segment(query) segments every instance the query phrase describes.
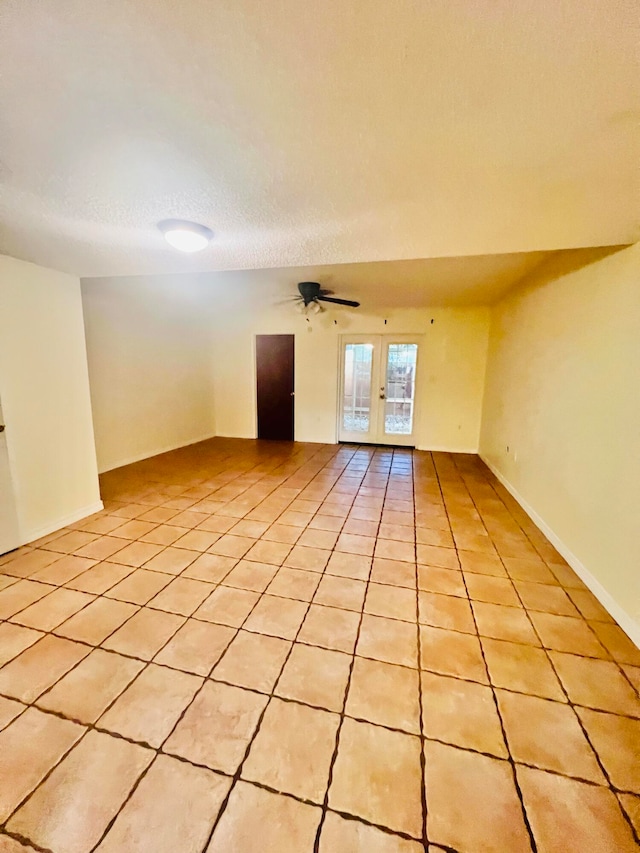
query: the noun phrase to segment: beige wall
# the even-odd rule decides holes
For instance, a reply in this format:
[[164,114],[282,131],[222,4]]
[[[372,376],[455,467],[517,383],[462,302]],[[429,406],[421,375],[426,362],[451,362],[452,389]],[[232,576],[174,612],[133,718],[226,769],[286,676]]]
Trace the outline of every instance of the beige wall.
[[420,356],[418,384],[418,446],[423,449],[443,449],[455,451],[476,451],[478,446],[490,310],[486,308],[448,309],[408,309],[369,314],[362,309],[330,308],[323,314],[309,316],[309,322],[295,311],[293,303],[281,305],[282,290],[272,292],[250,282],[248,273],[243,286],[231,288],[222,281],[211,286],[210,294],[217,308],[213,339],[213,359],[216,407],[216,430],[219,435],[251,438],[256,436],[254,339],[256,334],[294,333],[296,337],[295,422],[295,440],[332,443],[336,441],[338,386],[339,335],[344,334],[422,334],[424,343]]
[[90,403],[80,285],[75,277],[0,255],[0,390],[21,541],[27,542],[101,508],[99,493]]
[[215,432],[210,352],[210,301],[195,280],[166,276],[149,278],[84,279],[82,287],[91,393],[99,470],[103,471],[210,437]]
[[506,481],[552,536],[562,553],[580,571],[623,627],[640,641],[640,244],[621,250],[588,250],[568,253],[547,263],[493,309],[480,447],[482,456]]

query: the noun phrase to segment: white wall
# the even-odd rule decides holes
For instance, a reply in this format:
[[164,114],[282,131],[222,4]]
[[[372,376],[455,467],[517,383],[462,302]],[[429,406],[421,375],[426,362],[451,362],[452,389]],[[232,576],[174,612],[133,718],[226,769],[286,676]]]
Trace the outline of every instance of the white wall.
[[0,389],[21,542],[27,542],[100,509],[99,491],[90,403],[80,285],[79,278],[0,255]]
[[216,407],[216,427],[218,435],[253,438],[256,434],[254,338],[256,334],[295,333],[295,439],[301,441],[334,443],[336,439],[338,390],[339,334],[424,334],[424,345],[420,355],[418,386],[418,446],[422,449],[439,449],[472,452],[478,448],[489,322],[489,308],[431,309],[407,309],[367,314],[364,309],[330,308],[322,315],[311,315],[309,321],[295,311],[293,303],[281,305],[282,290],[271,290],[251,281],[247,273],[241,286],[230,287],[221,273],[209,290],[217,308],[213,339],[213,359]]
[[492,321],[480,447],[481,455],[510,485],[526,508],[530,508],[570,563],[582,573],[624,628],[640,642],[640,243],[622,250],[583,250],[552,259],[495,307]]
[[215,432],[210,352],[211,342],[210,301],[194,279],[159,276],[84,280],[82,288],[91,394],[99,470],[104,471],[209,437]]

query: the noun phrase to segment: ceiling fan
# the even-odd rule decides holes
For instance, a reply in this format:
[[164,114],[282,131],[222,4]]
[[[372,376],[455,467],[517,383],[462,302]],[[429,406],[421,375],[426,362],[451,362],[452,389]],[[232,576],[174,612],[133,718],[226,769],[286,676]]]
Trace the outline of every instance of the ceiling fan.
[[321,288],[320,284],[316,282],[299,282],[298,287],[300,296],[296,297],[300,309],[304,314],[308,308],[317,313],[323,310],[320,304],[322,302],[332,303],[356,308],[360,306],[360,302],[332,297],[332,291]]

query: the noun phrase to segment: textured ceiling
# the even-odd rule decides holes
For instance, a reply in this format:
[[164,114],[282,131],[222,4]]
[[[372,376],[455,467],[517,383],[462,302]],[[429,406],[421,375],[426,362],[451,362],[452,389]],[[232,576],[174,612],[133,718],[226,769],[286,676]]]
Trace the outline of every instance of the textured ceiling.
[[[85,276],[254,268],[501,253],[632,242],[638,238],[635,219],[638,190],[636,119],[638,113],[636,4],[631,0],[490,0],[324,0],[320,3],[286,0],[2,0],[0,18],[0,251]],[[192,218],[213,228],[215,244],[197,256],[185,257],[166,249],[154,223],[168,217]]]
[[[297,282],[312,280],[333,291],[336,296],[360,301],[364,312],[369,314],[392,309],[434,307],[465,307],[493,304],[510,288],[554,253],[535,252],[516,254],[379,262],[212,272],[196,274],[102,278],[92,280],[94,286],[122,283],[135,294],[137,284],[143,285],[143,293],[152,292],[155,285],[164,292],[172,287],[179,293],[192,291],[184,285],[197,283],[212,296],[218,309],[240,308],[248,302],[265,310],[288,304],[298,295]],[[324,306],[331,313],[351,310],[329,305]]]

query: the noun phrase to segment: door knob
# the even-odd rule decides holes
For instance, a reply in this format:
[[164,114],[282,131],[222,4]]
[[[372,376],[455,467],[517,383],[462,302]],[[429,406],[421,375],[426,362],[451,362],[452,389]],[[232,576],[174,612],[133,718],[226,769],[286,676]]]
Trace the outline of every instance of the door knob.
[[4,432],[5,430],[5,426],[4,424],[0,424],[0,433]]

